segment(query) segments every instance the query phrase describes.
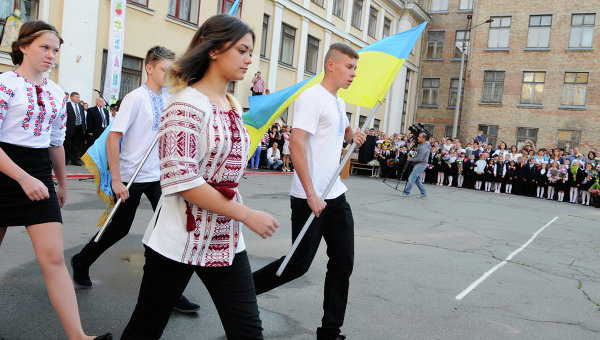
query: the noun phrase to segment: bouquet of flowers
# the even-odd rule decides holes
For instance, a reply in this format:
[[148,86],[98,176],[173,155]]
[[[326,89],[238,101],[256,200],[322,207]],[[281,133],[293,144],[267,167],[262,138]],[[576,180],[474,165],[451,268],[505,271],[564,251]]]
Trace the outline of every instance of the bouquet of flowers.
[[582,182],[582,184],[586,184],[594,179],[594,175],[592,171],[586,171],[586,177]]
[[598,197],[600,194],[600,189],[593,189],[588,192],[590,193],[592,197]]
[[565,169],[560,169],[558,172],[559,179],[565,180],[567,177],[567,170]]
[[429,170],[433,169],[433,164],[427,164],[426,169]]
[[395,167],[393,166],[397,163],[396,162],[393,158],[388,158],[386,162],[389,167]]
[[450,155],[447,154],[443,156],[442,159],[442,160],[448,164],[450,164],[450,157],[451,159]]

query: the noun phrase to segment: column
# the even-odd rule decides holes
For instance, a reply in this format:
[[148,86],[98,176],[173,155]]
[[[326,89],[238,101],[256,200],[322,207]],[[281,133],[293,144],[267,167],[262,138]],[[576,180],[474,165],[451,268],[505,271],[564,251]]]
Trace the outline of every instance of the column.
[[363,33],[362,40],[365,41],[367,40],[368,26],[368,24],[370,16],[370,7],[371,1],[367,0],[364,7],[363,8],[364,19],[362,23]]
[[304,80],[304,75],[306,59],[307,44],[308,34],[308,28],[310,20],[304,16],[302,19],[302,24],[300,40],[300,46],[298,62],[297,72],[297,76],[296,83],[300,82]]
[[327,9],[326,20],[329,22],[331,22],[333,9],[333,4],[334,0],[328,0],[327,3]]
[[353,0],[347,0],[346,22],[346,24],[345,32],[347,33],[350,32],[351,23],[353,4]]
[[271,48],[269,68],[269,74],[267,86],[273,92],[277,91],[276,83],[277,79],[277,72],[279,56],[281,36],[283,10],[284,6],[280,3],[276,2],[275,12],[273,18],[273,27],[271,41]]
[[329,47],[331,44],[331,38],[332,32],[328,29],[326,29],[325,36],[325,38],[323,48],[323,60],[322,64],[324,64],[324,61],[325,55],[329,49]]
[[40,0],[39,3],[39,15],[38,20],[42,20],[43,21],[48,22],[49,18],[50,2],[50,0]]

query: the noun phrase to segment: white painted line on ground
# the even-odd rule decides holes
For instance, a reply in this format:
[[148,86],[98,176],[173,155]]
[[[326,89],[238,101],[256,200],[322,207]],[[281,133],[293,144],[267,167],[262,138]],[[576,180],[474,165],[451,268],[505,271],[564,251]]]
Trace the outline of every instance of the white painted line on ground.
[[492,268],[488,271],[483,274],[479,279],[474,282],[467,288],[454,298],[459,301],[461,300],[487,278],[498,269],[505,265],[509,261],[520,252],[525,248],[547,227],[558,219],[558,215],[550,221],[533,234],[531,238],[524,244],[519,248],[513,252],[503,261]]

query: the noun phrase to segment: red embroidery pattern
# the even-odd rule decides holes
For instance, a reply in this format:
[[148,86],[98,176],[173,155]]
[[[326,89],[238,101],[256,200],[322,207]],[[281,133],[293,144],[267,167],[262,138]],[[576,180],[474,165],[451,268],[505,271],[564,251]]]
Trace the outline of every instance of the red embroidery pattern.
[[[3,120],[5,112],[9,111],[8,110],[8,106],[6,101],[2,99],[0,99],[0,121]],[[0,83],[0,92],[7,94],[10,98],[14,97],[14,92],[6,86],[4,84]]]

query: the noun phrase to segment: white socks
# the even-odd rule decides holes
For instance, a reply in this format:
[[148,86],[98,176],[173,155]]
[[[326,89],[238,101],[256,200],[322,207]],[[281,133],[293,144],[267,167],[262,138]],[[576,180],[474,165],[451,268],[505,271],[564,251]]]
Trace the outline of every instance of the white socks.
[[459,188],[462,188],[464,181],[464,176],[462,175],[458,175],[458,183],[457,183]]
[[559,202],[563,202],[564,195],[564,191],[559,191],[558,194],[558,200]]
[[476,188],[477,190],[481,190],[482,182],[483,181],[476,181]]
[[578,188],[576,187],[571,187],[570,192],[570,203],[577,203],[578,197]]
[[512,184],[507,184],[505,188],[505,193],[510,194],[512,190]]
[[552,200],[554,196],[555,188],[551,186],[548,187],[547,199],[548,199]]
[[449,176],[448,179],[448,185],[449,187],[452,186],[453,178],[453,176]]

